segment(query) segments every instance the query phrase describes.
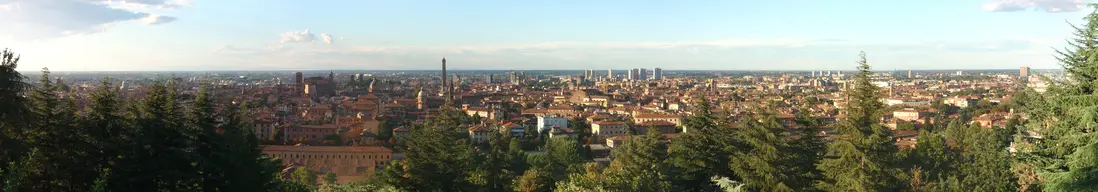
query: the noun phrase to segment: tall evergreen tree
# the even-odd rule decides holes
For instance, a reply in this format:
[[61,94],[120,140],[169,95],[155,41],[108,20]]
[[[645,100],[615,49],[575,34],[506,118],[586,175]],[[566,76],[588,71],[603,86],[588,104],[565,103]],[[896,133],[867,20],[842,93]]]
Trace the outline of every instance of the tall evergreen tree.
[[30,115],[24,95],[31,86],[24,82],[25,77],[16,70],[20,57],[8,49],[5,49],[0,52],[0,106],[5,106],[0,109],[0,146],[5,146],[0,148],[0,162],[12,162],[20,158],[22,154],[27,152],[29,148],[21,142],[23,138],[23,132],[22,128],[28,124],[29,116]]
[[[1028,116],[1023,133],[1032,132],[1039,134],[1029,139],[1040,140],[1032,143],[1032,147],[1015,155],[1023,165],[1016,167],[1018,173],[1037,173],[1048,191],[1071,191],[1098,188],[1098,182],[1092,182],[1089,178],[1098,178],[1098,172],[1090,171],[1098,168],[1091,163],[1078,163],[1085,161],[1094,161],[1090,158],[1095,151],[1088,148],[1098,142],[1098,110],[1094,110],[1098,105],[1098,56],[1094,55],[1098,52],[1098,7],[1092,4],[1096,8],[1083,19],[1085,23],[1081,26],[1071,25],[1074,29],[1074,37],[1068,39],[1069,47],[1058,51],[1056,55],[1066,74],[1067,79],[1063,81],[1053,81],[1045,93],[1041,94],[1029,89],[1023,96],[1029,99],[1018,102]],[[1018,175],[1022,178],[1031,178],[1031,175]],[[1022,182],[1029,185],[1031,179]]]
[[707,99],[703,98],[694,106],[693,114],[685,119],[683,123],[684,131],[678,138],[674,139],[669,147],[670,159],[673,170],[673,178],[672,183],[675,189],[686,191],[711,191],[719,189],[709,181],[712,176],[734,177],[729,168],[730,157],[734,149],[731,129],[721,122],[722,120],[711,112],[713,108]]
[[[765,115],[757,120],[746,118],[740,121],[742,124],[735,134],[737,140],[742,142],[742,147],[733,154],[729,166],[740,180],[748,184],[749,188],[764,191],[788,191],[808,189],[812,184],[808,182],[802,180],[811,180],[811,178],[798,177],[799,173],[794,171],[806,171],[795,168],[797,155],[789,155],[797,152],[786,137],[784,127],[778,123],[772,115]],[[796,184],[804,184],[797,187]]]
[[470,159],[473,155],[473,151],[468,143],[467,136],[459,126],[468,121],[466,116],[456,110],[445,108],[440,112],[440,116],[427,123],[413,129],[411,134],[411,138],[407,143],[406,158],[403,163],[407,181],[409,185],[403,186],[412,191],[429,191],[466,190],[472,187],[466,179],[469,175],[472,163]]
[[[88,151],[89,160],[94,162],[86,169],[99,170],[108,170],[117,166],[128,166],[128,164],[117,164],[121,153],[129,147],[135,147],[129,144],[133,141],[132,128],[132,119],[124,115],[124,108],[117,89],[111,85],[108,79],[103,79],[98,87],[90,93],[88,105],[85,109],[85,117],[82,125],[87,131],[86,143],[89,147]],[[127,178],[118,177],[117,174],[101,175],[93,185],[97,188],[110,191],[110,183],[125,183],[120,181]]]
[[196,165],[200,174],[202,191],[220,191],[225,189],[230,185],[226,182],[229,178],[226,177],[227,171],[230,167],[228,148],[218,127],[218,117],[215,110],[215,103],[209,95],[207,88],[201,87],[198,92],[187,116],[188,124],[188,135],[193,135],[194,142],[190,144],[194,148]]
[[891,131],[878,123],[883,113],[884,104],[880,102],[879,90],[870,80],[871,70],[863,51],[860,55],[858,71],[853,80],[853,88],[846,91],[847,103],[844,109],[845,115],[838,129],[842,136],[828,145],[827,156],[817,167],[822,171],[823,181],[817,183],[817,188],[826,191],[891,191],[898,190],[902,185],[901,179],[897,177],[903,173],[895,164],[895,155],[898,150],[891,137]]
[[114,191],[154,191],[158,190],[181,191],[193,191],[198,190],[199,177],[190,154],[194,150],[189,147],[189,140],[184,129],[182,113],[175,99],[175,93],[163,84],[157,83],[148,87],[149,92],[146,96],[136,107],[136,129],[133,133],[133,141],[118,164],[126,165],[116,170],[119,178],[124,178],[124,181],[111,186],[119,187]]

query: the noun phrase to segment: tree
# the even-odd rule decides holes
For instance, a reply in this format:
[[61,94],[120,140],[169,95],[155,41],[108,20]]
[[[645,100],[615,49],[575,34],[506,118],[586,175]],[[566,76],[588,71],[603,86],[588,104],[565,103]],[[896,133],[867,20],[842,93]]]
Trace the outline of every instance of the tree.
[[[976,191],[1015,191],[1016,187],[1015,183],[1017,179],[1010,170],[1011,165],[1010,154],[1005,150],[1006,146],[999,139],[998,133],[996,130],[980,128],[975,126],[969,129],[978,132],[969,139],[971,143],[964,152],[958,175],[962,176],[961,183],[966,188]],[[1053,190],[1056,191],[1075,191],[1073,190]]]
[[547,161],[539,166],[535,165],[539,171],[546,172],[549,176],[547,184],[550,188],[555,187],[552,184],[562,180],[566,180],[569,174],[579,168],[578,167],[584,160],[580,153],[581,145],[579,145],[575,139],[564,136],[550,138],[545,148],[545,157]]
[[0,106],[5,106],[0,109],[0,145],[5,146],[0,148],[0,162],[12,162],[20,158],[29,148],[24,145],[21,141],[24,135],[20,128],[29,123],[29,111],[26,100],[23,96],[30,87],[30,85],[24,82],[25,77],[16,70],[20,57],[8,49],[4,49],[0,54]]
[[764,191],[792,191],[796,188],[800,189],[810,187],[810,182],[805,186],[789,186],[796,179],[802,179],[793,176],[800,173],[792,172],[801,170],[791,169],[793,161],[786,156],[787,152],[793,152],[784,135],[784,127],[778,123],[773,116],[766,115],[758,120],[746,118],[740,121],[742,125],[735,133],[736,139],[742,143],[740,150],[736,150],[731,157],[730,167],[734,174],[747,184],[749,188]]
[[203,191],[218,191],[225,190],[228,186],[226,174],[228,174],[226,169],[231,168],[229,157],[230,155],[223,137],[219,130],[225,131],[218,127],[218,117],[213,107],[215,107],[206,87],[199,88],[199,90],[187,116],[189,131],[188,135],[193,135],[195,140],[191,145],[195,148],[197,164],[201,177],[201,186]]
[[195,162],[190,153],[189,139],[186,133],[181,111],[175,99],[175,92],[163,84],[158,83],[148,87],[149,92],[144,99],[138,103],[133,115],[136,120],[136,126],[134,132],[128,136],[134,139],[123,153],[123,158],[119,160],[118,165],[125,165],[116,168],[114,173],[120,178],[126,178],[121,182],[111,182],[117,183],[115,191],[154,191],[158,189],[164,189],[188,191],[195,191],[200,184],[198,173],[191,162]]
[[669,147],[670,159],[674,177],[672,181],[674,188],[684,191],[709,191],[716,190],[717,186],[713,185],[709,178],[714,176],[733,177],[734,175],[729,168],[730,157],[735,149],[735,142],[732,137],[733,133],[731,129],[722,124],[722,120],[711,112],[712,107],[707,99],[703,98],[694,107],[693,115],[686,118],[683,123],[684,131],[678,138],[674,139]]
[[[1098,104],[1098,63],[1094,54],[1098,49],[1098,7],[1092,4],[1095,9],[1084,18],[1085,23],[1081,26],[1072,25],[1075,36],[1069,39],[1067,48],[1056,51],[1056,57],[1064,69],[1066,81],[1054,81],[1049,78],[1050,85],[1046,92],[1042,94],[1029,89],[1023,95],[1026,99],[1016,103],[1028,115],[1025,127],[1039,134],[1041,138],[1031,138],[1038,141],[1030,143],[1032,149],[1020,152],[1016,156],[1023,165],[1024,170],[1017,170],[1021,173],[1036,173],[1040,180],[1045,180],[1045,190],[1054,191],[1068,191],[1097,188],[1098,182],[1085,182],[1092,178],[1098,177],[1097,166],[1083,161],[1094,161],[1090,158],[1095,151],[1090,148],[1098,142],[1098,118],[1098,111],[1093,110]],[[1022,178],[1029,178],[1029,175],[1018,175]]]
[[474,154],[468,141],[468,135],[462,134],[463,130],[458,128],[463,124],[469,122],[466,115],[459,111],[448,108],[444,108],[438,117],[418,126],[412,129],[411,138],[407,143],[406,158],[403,163],[408,185],[401,186],[407,190],[414,191],[463,190],[475,188],[467,179],[474,168],[472,158]]
[[827,156],[817,167],[822,171],[823,180],[815,184],[818,189],[826,191],[891,191],[896,190],[902,186],[901,179],[896,176],[903,174],[896,166],[895,155],[898,150],[891,137],[891,132],[879,124],[879,120],[883,112],[884,104],[880,102],[879,89],[870,82],[870,68],[863,51],[860,55],[859,72],[855,75],[853,89],[846,90],[847,103],[844,109],[845,115],[837,130],[844,135],[828,145]]
[[[107,170],[115,166],[119,158],[118,154],[123,152],[128,143],[132,142],[131,132],[132,122],[128,117],[124,116],[124,107],[117,91],[110,83],[108,79],[103,79],[95,90],[90,93],[89,104],[85,110],[85,118],[83,125],[87,132],[86,143],[91,144],[87,152],[92,161],[96,161],[88,169],[99,170]],[[108,175],[106,181],[114,180],[114,175]]]
[[31,186],[27,186],[34,180],[27,179],[27,174],[41,167],[39,160],[42,158],[37,149],[32,149],[27,155],[27,156],[20,160],[15,162],[9,162],[7,167],[2,172],[4,177],[3,184],[3,191],[6,192],[31,191]]
[[39,170],[35,170],[25,175],[29,180],[39,181],[35,185],[31,185],[33,190],[44,191],[55,191],[73,189],[87,190],[97,174],[94,169],[86,169],[92,162],[85,152],[90,146],[84,143],[85,131],[78,129],[79,119],[75,111],[76,106],[70,97],[59,96],[60,88],[51,81],[49,69],[43,69],[39,84],[30,95],[30,113],[31,125],[24,130],[24,143],[39,150],[41,157],[37,160],[45,166]]
[[325,185],[332,185],[336,184],[337,180],[337,176],[333,173],[330,172],[326,173],[325,172],[324,182],[325,180]]
[[509,135],[501,133],[500,131],[491,131],[488,144],[488,151],[481,166],[486,170],[486,176],[488,185],[483,188],[492,191],[503,191],[510,188],[513,186],[510,182],[512,179],[512,174],[515,173],[512,167],[512,163],[513,153],[510,148],[513,140],[511,139]]
[[317,186],[317,177],[316,173],[304,167],[298,167],[292,172],[291,179],[292,181],[299,184],[310,187],[311,188]]
[[551,175],[549,173],[535,169],[530,169],[523,173],[523,174],[516,182],[515,191],[524,192],[541,192],[550,191],[548,185],[553,184],[550,180]]
[[610,188],[615,191],[667,191],[671,189],[670,176],[670,166],[663,160],[668,158],[667,147],[663,142],[664,139],[658,131],[650,131],[642,136],[633,136],[621,146],[614,149],[614,159],[606,170]]

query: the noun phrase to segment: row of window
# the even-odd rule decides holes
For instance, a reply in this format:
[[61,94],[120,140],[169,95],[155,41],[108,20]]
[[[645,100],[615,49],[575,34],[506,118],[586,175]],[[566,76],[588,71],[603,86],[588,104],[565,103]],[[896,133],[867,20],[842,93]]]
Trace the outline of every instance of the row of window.
[[332,155],[321,155],[299,154],[275,154],[275,157],[284,158],[282,159],[291,158],[326,158],[349,159],[376,159],[378,158],[387,159],[391,157],[388,155],[346,155],[342,154]]

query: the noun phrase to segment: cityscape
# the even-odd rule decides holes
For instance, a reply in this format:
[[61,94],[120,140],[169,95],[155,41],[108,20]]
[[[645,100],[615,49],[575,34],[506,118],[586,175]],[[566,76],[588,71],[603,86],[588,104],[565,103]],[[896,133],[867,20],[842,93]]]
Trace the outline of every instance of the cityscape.
[[[632,43],[554,41],[512,46],[474,44],[457,46],[366,40],[361,36],[316,35],[308,30],[269,35],[274,43],[245,48],[245,43],[226,44],[207,54],[193,54],[191,44],[241,33],[219,30],[170,41],[156,40],[166,47],[130,47],[153,41],[142,26],[207,23],[233,30],[264,30],[277,24],[250,24],[244,29],[185,11],[209,5],[236,5],[242,2],[141,1],[18,0],[0,3],[0,24],[19,28],[0,32],[0,80],[0,190],[11,191],[524,191],[1091,191],[1098,188],[1098,60],[1091,58],[1098,49],[1098,4],[1069,0],[990,1],[982,6],[984,13],[1059,14],[1038,20],[1071,18],[1055,26],[1073,34],[1057,38],[1066,45],[1026,40],[1025,47],[1056,45],[1053,49],[1035,51],[1012,43],[955,47],[950,43],[911,44],[900,47],[856,43],[837,46],[819,40],[705,41],[663,41],[662,37],[688,39],[692,36],[660,34]],[[647,2],[625,6],[631,10],[662,10],[676,18],[721,11],[694,4],[678,11],[677,4]],[[455,39],[540,39],[454,28]],[[508,30],[560,25],[557,20],[539,18],[527,26],[494,20],[483,25]],[[578,2],[560,2],[559,7],[520,8],[524,11],[589,14]],[[592,31],[637,27],[620,23],[594,23]],[[393,27],[409,36],[438,40],[432,35]],[[268,9],[317,6],[280,2]],[[384,2],[382,9],[409,9],[403,3]],[[601,35],[603,39],[634,37],[626,34]],[[864,46],[867,51],[848,51],[845,46]],[[370,18],[403,23],[406,18]],[[565,34],[570,31],[550,31],[536,35]],[[711,6],[736,7],[725,3],[709,2]],[[164,14],[176,14],[196,19],[191,21]],[[537,13],[508,13],[525,18]],[[647,12],[624,14],[648,18]],[[411,25],[382,22],[388,27]],[[355,41],[371,45],[341,45]],[[949,59],[958,55],[977,59]]]

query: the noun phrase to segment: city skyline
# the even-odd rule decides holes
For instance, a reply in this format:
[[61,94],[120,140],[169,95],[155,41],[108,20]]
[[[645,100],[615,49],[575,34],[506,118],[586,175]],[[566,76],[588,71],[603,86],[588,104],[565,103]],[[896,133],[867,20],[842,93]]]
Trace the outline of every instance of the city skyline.
[[[1039,70],[1058,68],[1051,49],[1064,47],[1064,39],[1070,35],[1069,23],[1076,23],[1087,11],[1080,11],[1083,1],[1067,0],[890,2],[738,1],[705,1],[685,3],[646,1],[629,3],[564,1],[537,7],[538,3],[417,1],[413,2],[346,2],[318,4],[299,2],[230,2],[169,0],[98,3],[80,0],[58,0],[38,1],[14,0],[0,3],[0,21],[21,27],[0,32],[0,45],[24,55],[19,71],[34,71],[46,66],[55,71],[302,70],[431,70],[440,57],[452,59],[451,70],[525,70],[657,68],[680,70],[852,70],[858,51],[866,51],[876,70],[969,69],[1010,69],[1025,65]],[[50,57],[61,52],[66,57]]]

